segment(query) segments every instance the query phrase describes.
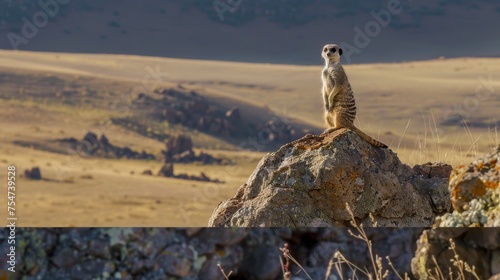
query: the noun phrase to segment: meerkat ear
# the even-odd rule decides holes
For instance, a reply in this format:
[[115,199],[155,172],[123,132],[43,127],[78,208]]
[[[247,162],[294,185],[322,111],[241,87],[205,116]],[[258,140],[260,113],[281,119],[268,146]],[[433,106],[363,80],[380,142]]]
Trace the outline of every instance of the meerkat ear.
[[340,47],[339,49],[339,55],[341,56],[343,53],[343,51]]

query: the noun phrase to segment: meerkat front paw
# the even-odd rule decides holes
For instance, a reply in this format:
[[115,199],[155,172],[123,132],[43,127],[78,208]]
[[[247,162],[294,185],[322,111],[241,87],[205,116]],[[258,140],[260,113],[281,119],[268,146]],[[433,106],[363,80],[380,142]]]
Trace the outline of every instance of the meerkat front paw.
[[336,127],[332,127],[327,129],[321,134],[328,134],[338,129],[340,129]]

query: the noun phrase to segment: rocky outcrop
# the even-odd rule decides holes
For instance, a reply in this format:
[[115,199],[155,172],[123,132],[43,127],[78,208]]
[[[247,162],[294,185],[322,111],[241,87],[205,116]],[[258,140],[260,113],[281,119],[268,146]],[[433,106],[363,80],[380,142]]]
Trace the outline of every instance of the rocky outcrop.
[[372,215],[377,226],[420,227],[431,226],[435,217],[448,211],[450,204],[447,183],[443,169],[435,177],[431,171],[423,174],[402,163],[392,150],[373,147],[353,132],[344,128],[327,134],[309,135],[282,147],[276,152],[265,155],[246,183],[240,187],[236,196],[219,204],[209,220],[209,226],[290,226],[294,227],[311,226],[346,226],[351,219],[345,205],[349,204],[356,219],[362,224],[373,225],[369,216]]
[[[204,172],[200,172],[200,175],[189,175],[185,173],[178,174],[174,174],[174,164],[172,163],[165,163],[160,169],[157,174],[159,176],[164,177],[181,179],[208,182],[221,183],[225,183],[217,178],[213,179],[212,179],[205,174]],[[145,175],[152,175],[150,174],[146,174],[142,173]]]
[[215,105],[212,105],[210,100],[202,96],[196,92],[178,88],[171,88],[167,89],[157,89],[154,94],[141,94],[132,102],[133,106],[140,112],[146,113],[148,117],[163,121],[167,121],[170,124],[181,124],[187,127],[201,131],[226,137],[236,138],[248,133],[248,127],[244,120],[239,115],[239,110],[232,109],[227,112]]
[[174,168],[173,163],[165,163],[160,169],[157,175],[159,176],[168,177],[174,177]]
[[197,155],[193,150],[193,146],[192,139],[188,136],[182,135],[174,136],[168,139],[165,146],[165,150],[162,150],[163,158],[164,163],[191,163],[198,162],[204,164],[222,164],[224,160],[216,158],[209,154],[201,152]]
[[239,107],[235,107],[228,110],[213,100],[205,97],[197,92],[178,87],[174,88],[158,89],[150,94],[141,93],[132,102],[131,106],[140,118],[130,119],[131,118],[113,119],[113,122],[129,129],[132,128],[127,124],[134,123],[135,130],[144,135],[163,141],[163,136],[159,134],[152,134],[141,128],[137,121],[147,127],[146,122],[138,120],[141,119],[154,120],[175,125],[180,125],[238,144],[249,139],[258,139],[258,145],[248,147],[254,149],[268,149],[295,139],[295,130],[291,124],[276,116],[266,121],[244,117]]
[[135,151],[128,147],[119,147],[114,145],[110,143],[109,139],[103,134],[99,137],[95,133],[88,131],[81,141],[74,138],[66,138],[57,140],[57,142],[64,146],[76,151],[80,155],[92,156],[108,158],[116,158],[139,159],[155,159],[155,156],[144,151],[140,152]]
[[175,155],[179,155],[185,152],[190,152],[193,148],[193,144],[191,138],[187,136],[181,135],[177,136],[175,136],[170,138],[166,143],[166,149],[163,153],[165,157],[165,161],[172,159]]

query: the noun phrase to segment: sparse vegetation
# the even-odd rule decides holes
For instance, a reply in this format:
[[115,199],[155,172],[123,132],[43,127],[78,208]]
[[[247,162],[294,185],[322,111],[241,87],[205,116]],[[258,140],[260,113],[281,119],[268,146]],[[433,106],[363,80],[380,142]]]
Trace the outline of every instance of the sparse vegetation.
[[230,271],[230,272],[226,274],[224,270],[220,264],[217,264],[217,265],[219,268],[225,280],[229,280],[229,277],[232,275],[233,271]]
[[[387,279],[391,279],[410,280],[410,273],[398,271],[394,266],[389,256],[381,257],[374,253],[372,241],[369,238],[363,226],[357,223],[353,213],[348,205],[345,206],[351,216],[351,224],[355,232],[349,230],[349,234],[353,237],[365,243],[367,247],[367,255],[371,263],[371,267],[362,267],[352,262],[339,251],[333,252],[332,256],[327,265],[325,280],[336,279],[342,280],[347,279],[355,280],[362,279],[380,280]],[[465,280],[474,279],[481,280],[475,271],[475,267],[465,262],[457,252],[453,239],[449,239],[450,245],[449,250],[453,252],[453,259],[449,259],[450,263],[455,269],[449,271],[443,272],[434,256],[432,258],[435,265],[434,270],[428,270],[428,275],[430,280],[443,280],[450,279]],[[280,258],[283,274],[283,280],[291,280],[290,263],[290,259],[299,267],[299,271],[305,273],[307,279],[312,279],[301,265],[290,254],[288,244],[285,244],[283,248],[280,248],[284,255],[285,263]],[[336,275],[332,275],[333,269],[337,272]]]

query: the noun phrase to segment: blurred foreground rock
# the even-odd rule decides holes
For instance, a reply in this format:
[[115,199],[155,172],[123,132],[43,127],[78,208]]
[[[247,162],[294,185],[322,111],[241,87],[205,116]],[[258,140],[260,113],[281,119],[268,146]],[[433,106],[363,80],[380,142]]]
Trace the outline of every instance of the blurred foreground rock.
[[448,164],[429,164],[412,168],[402,163],[392,150],[373,147],[353,132],[344,128],[328,134],[309,135],[283,146],[279,150],[264,157],[246,183],[240,187],[235,197],[221,203],[214,211],[209,221],[209,226],[249,227],[258,226],[281,226],[292,227],[315,226],[340,226],[349,225],[350,216],[344,205],[349,204],[355,216],[362,224],[371,225],[370,213],[379,227],[423,227],[432,225],[435,217],[448,211],[450,204],[446,174],[452,169]]
[[[37,279],[63,280],[70,279],[122,279],[219,280],[224,279],[218,266],[219,262],[226,273],[232,272],[234,279],[251,279],[268,280],[283,279],[279,259],[282,254],[279,250],[285,242],[289,244],[290,252],[314,279],[324,279],[329,259],[338,249],[359,267],[370,267],[366,244],[348,234],[347,229],[323,228],[296,229],[282,228],[230,228],[153,228],[149,229],[135,228],[80,228],[30,229],[22,228],[17,230],[17,252],[16,279],[32,280]],[[391,229],[373,228],[367,230],[368,237],[374,241],[374,252],[382,256],[391,256],[395,267],[401,273],[410,271],[410,260],[415,249],[415,241],[420,234],[421,229]],[[0,252],[8,252],[8,229],[0,228]],[[290,269],[298,279],[307,279],[295,264],[291,264]],[[0,259],[0,270],[7,268],[6,254],[1,254]],[[343,273],[344,279],[353,273],[345,268]],[[338,277],[339,273],[334,270],[331,274]]]

